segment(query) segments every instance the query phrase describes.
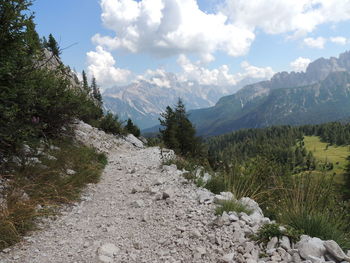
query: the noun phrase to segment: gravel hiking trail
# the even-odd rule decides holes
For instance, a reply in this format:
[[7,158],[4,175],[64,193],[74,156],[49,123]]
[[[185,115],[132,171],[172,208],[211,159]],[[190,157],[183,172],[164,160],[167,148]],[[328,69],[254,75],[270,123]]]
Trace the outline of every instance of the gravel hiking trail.
[[82,197],[82,201],[73,205],[65,207],[56,220],[47,220],[39,226],[43,229],[33,233],[18,244],[0,255],[0,262],[43,263],[55,262],[59,263],[76,262],[218,262],[222,249],[216,249],[208,239],[213,237],[208,235],[211,221],[215,218],[212,204],[198,204],[198,189],[193,185],[187,182],[175,166],[161,166],[162,155],[159,148],[138,148],[126,143],[119,143],[119,146],[109,150],[109,162],[104,171],[100,182],[95,185],[89,185]]

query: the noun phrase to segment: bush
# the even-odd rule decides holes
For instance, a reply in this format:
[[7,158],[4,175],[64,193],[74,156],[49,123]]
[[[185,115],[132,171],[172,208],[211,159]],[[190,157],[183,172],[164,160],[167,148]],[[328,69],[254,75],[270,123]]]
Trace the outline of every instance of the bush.
[[255,236],[253,236],[253,239],[261,243],[267,244],[271,239],[271,238],[276,237],[277,237],[279,241],[282,237],[282,236],[286,236],[292,241],[290,242],[296,243],[300,238],[300,237],[303,233],[302,231],[298,231],[293,228],[288,226],[286,227],[274,223],[272,224],[266,224],[264,225],[260,228]]
[[227,183],[225,182],[225,178],[221,176],[214,176],[206,183],[205,188],[206,188],[215,194],[219,194],[219,193],[227,190]]
[[215,214],[218,215],[223,215],[221,214],[225,211],[228,212],[233,211],[238,213],[243,212],[247,214],[248,215],[252,214],[253,211],[237,201],[238,200],[226,200],[220,202],[218,207],[216,209]]
[[107,133],[115,134],[115,135],[124,133],[124,131],[121,124],[118,120],[118,116],[113,114],[109,112],[107,114],[100,119],[98,127]]

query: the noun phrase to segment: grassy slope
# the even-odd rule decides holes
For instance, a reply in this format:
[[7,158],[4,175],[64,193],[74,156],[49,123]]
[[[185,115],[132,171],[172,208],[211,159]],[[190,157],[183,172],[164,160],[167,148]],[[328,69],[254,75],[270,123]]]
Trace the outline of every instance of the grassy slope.
[[304,136],[304,140],[305,146],[307,150],[312,152],[313,156],[319,161],[324,162],[326,161],[334,163],[334,169],[330,173],[336,173],[338,179],[341,178],[347,163],[346,159],[350,154],[350,146],[333,146],[329,145],[327,148],[327,143],[321,142],[319,137],[315,136]]
[[[12,176],[12,180],[9,188],[7,191],[7,208],[0,210],[0,250],[16,243],[29,231],[35,229],[36,218],[55,214],[56,208],[62,204],[69,203],[79,200],[80,194],[84,187],[90,183],[97,183],[99,179],[104,167],[108,163],[105,155],[97,153],[92,149],[82,145],[74,143],[70,140],[59,140],[54,142],[54,145],[59,146],[60,150],[46,150],[45,152],[54,157],[50,159],[44,157],[40,158],[42,164],[30,165],[16,168]],[[74,170],[75,174],[69,175],[66,172],[68,168]],[[26,193],[27,197],[23,198],[22,193]]]

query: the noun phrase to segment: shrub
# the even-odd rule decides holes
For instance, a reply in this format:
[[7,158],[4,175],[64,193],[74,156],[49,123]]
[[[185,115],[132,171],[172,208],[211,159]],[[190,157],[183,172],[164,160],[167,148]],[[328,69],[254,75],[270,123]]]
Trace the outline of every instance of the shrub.
[[99,128],[108,133],[110,133],[115,134],[115,135],[124,133],[121,123],[118,120],[118,116],[116,115],[114,115],[110,112],[109,112],[99,120]]
[[220,202],[218,207],[216,209],[215,214],[218,215],[223,215],[221,214],[225,211],[228,212],[233,211],[238,213],[243,212],[249,215],[252,214],[253,211],[237,201],[238,200],[226,200]]
[[219,193],[227,190],[227,183],[225,182],[225,178],[222,176],[214,176],[206,183],[205,188],[206,188],[212,192],[216,194],[220,194]]
[[294,243],[298,241],[303,233],[302,231],[299,231],[289,226],[283,227],[281,225],[273,223],[274,224],[266,224],[264,225],[260,228],[255,236],[253,236],[253,239],[261,243],[267,244],[270,240],[271,238],[276,237],[279,239],[283,236],[286,236]]

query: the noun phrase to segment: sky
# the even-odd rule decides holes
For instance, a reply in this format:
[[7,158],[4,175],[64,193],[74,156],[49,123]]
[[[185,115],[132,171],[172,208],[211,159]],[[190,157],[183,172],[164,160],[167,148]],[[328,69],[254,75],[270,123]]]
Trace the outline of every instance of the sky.
[[169,71],[174,73],[180,81],[193,81],[207,85],[234,85],[246,78],[271,78],[274,73],[281,71],[304,71],[309,63],[318,58],[336,56],[345,51],[350,50],[350,0],[62,0],[58,1],[34,0],[31,10],[35,12],[35,20],[40,37],[52,33],[62,49],[61,57],[64,63],[80,74],[84,69],[90,78],[94,75],[102,90],[117,85],[124,85],[138,80],[155,78],[164,79]]

